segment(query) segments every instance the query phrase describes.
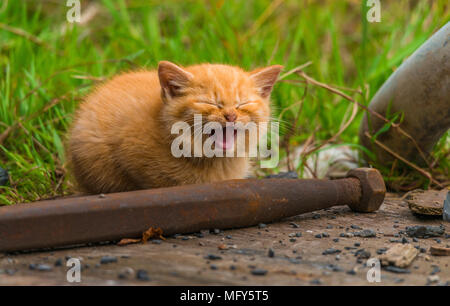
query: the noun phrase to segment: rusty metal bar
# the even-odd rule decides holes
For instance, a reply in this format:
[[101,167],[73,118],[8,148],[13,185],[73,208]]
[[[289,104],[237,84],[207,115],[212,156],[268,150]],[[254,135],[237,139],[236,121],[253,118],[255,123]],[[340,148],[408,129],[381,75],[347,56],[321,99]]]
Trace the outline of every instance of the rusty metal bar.
[[[269,222],[296,215],[337,205],[348,205],[359,211],[372,211],[378,209],[384,197],[384,184],[378,172],[373,169],[362,170],[358,170],[350,177],[337,180],[253,179],[227,181],[209,184],[192,185],[110,194],[103,196],[87,196],[0,207],[0,251],[11,251],[36,249],[83,244],[92,242],[115,241],[123,238],[138,237],[151,226],[160,227],[165,235],[180,233],[190,233],[213,228],[225,229],[251,226],[263,222]],[[368,180],[376,185],[370,186],[360,174],[365,174],[376,175]],[[370,194],[379,184],[382,197]],[[376,198],[375,206],[368,204]]]

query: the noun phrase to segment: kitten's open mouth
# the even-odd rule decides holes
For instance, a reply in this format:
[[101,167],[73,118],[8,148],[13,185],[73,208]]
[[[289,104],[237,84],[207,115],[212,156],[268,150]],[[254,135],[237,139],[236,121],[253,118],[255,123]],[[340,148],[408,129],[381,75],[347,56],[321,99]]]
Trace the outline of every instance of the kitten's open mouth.
[[215,130],[211,130],[213,131],[209,134],[214,140],[219,149],[226,151],[227,150],[232,150],[234,147],[235,139],[237,134],[237,130],[233,127],[223,127],[222,129],[222,133],[221,137],[217,134]]

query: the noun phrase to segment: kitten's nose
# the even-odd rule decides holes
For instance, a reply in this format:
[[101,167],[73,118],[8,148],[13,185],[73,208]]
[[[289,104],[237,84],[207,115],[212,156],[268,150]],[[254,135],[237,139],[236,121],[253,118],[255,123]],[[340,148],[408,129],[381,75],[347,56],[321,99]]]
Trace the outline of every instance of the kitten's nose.
[[235,112],[229,112],[224,114],[225,119],[229,122],[235,122],[237,118],[237,116]]

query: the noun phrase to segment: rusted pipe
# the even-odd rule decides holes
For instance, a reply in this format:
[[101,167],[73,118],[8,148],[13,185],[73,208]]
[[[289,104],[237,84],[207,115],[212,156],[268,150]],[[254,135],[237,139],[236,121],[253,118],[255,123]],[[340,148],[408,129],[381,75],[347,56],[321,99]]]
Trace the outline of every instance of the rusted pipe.
[[350,171],[348,178],[336,180],[256,179],[226,181],[209,184],[190,185],[166,188],[110,194],[103,196],[87,196],[0,207],[0,251],[12,251],[48,248],[105,241],[115,241],[122,238],[137,237],[150,227],[160,227],[165,235],[196,232],[205,229],[217,228],[222,229],[245,227],[276,220],[337,205],[348,205],[355,211],[368,212],[377,210],[384,199],[385,187],[381,176],[376,169],[363,168]]
[[[435,144],[450,127],[450,21],[433,35],[398,68],[381,87],[373,98],[369,106],[370,109],[386,117],[388,110],[390,114],[402,112],[404,117],[400,127],[415,140],[420,149],[425,155],[430,152]],[[392,128],[386,132],[379,135],[376,139],[399,155],[424,166],[425,162],[416,145],[411,139],[400,133],[398,129]],[[385,122],[371,114],[366,113],[362,121],[359,134],[361,143],[375,153],[377,159],[376,163],[385,165],[392,162],[395,158],[379,146],[372,144],[366,133],[373,135],[383,127]]]

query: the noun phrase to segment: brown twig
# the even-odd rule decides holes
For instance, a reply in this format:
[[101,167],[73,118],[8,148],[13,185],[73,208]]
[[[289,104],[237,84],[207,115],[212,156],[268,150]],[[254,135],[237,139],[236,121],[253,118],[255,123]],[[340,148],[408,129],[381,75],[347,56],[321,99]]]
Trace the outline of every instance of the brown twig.
[[400,125],[395,123],[390,122],[389,120],[379,113],[374,111],[362,104],[357,101],[348,95],[328,85],[315,80],[302,71],[298,71],[297,74],[302,77],[306,80],[313,84],[324,88],[352,102],[356,104],[361,108],[367,111],[371,114],[383,121],[392,125],[392,127],[396,128],[399,133],[411,140],[421,156],[427,164],[431,171],[431,166],[423,151],[417,143],[415,139],[400,127]]
[[409,166],[414,169],[427,178],[432,182],[438,186],[442,188],[443,187],[439,182],[434,179],[430,173],[419,167],[413,163],[409,161],[393,151],[389,148],[376,139],[372,139],[372,135],[366,131],[365,136],[372,140],[376,144],[384,150],[399,160],[400,160]]

